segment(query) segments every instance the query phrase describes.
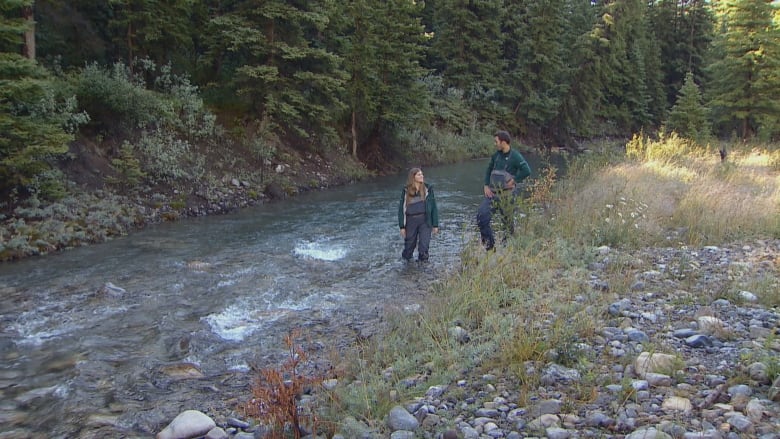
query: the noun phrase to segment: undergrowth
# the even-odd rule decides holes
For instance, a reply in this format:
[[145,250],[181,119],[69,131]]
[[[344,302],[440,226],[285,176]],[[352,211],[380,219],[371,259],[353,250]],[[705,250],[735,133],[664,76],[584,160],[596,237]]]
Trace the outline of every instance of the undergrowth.
[[245,406],[246,415],[260,420],[270,427],[267,437],[271,439],[287,437],[291,436],[298,439],[309,432],[316,431],[318,423],[316,412],[312,407],[301,404],[301,395],[310,388],[322,384],[323,376],[308,376],[302,373],[301,369],[307,360],[307,354],[297,342],[299,334],[297,330],[285,336],[284,341],[288,351],[288,359],[280,366],[261,369],[252,386],[252,398]]

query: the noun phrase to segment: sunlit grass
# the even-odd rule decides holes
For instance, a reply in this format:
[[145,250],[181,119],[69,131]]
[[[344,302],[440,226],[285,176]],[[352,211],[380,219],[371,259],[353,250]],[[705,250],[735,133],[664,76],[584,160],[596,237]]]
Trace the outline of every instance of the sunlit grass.
[[[526,364],[553,361],[580,369],[586,377],[595,363],[610,359],[590,358],[581,347],[605,325],[605,309],[629,289],[635,274],[653,267],[629,252],[649,247],[717,246],[752,239],[780,237],[780,171],[777,148],[727,145],[727,159],[722,162],[717,147],[701,146],[673,136],[656,141],[636,137],[627,148],[628,155],[604,153],[583,154],[569,165],[565,180],[558,181],[549,174],[517,208],[524,214],[517,224],[516,234],[494,252],[486,252],[475,242],[468,243],[461,254],[462,268],[433,287],[423,308],[417,312],[388,315],[390,331],[361,349],[362,355],[347,375],[361,386],[346,386],[341,399],[348,412],[367,418],[381,418],[394,400],[423,394],[430,385],[446,382],[461,371],[479,368],[505,370],[517,377],[522,395],[535,389],[539,378],[526,374]],[[777,274],[755,270],[733,274],[734,281],[716,293],[736,298],[741,290],[753,291],[764,305],[777,306]],[[682,257],[668,261],[670,273],[677,273],[680,288],[690,288],[699,280],[689,261]],[[596,393],[591,386],[600,384],[593,378],[579,383],[578,398],[587,399]],[[589,264],[596,262],[606,265],[600,272],[602,288],[591,284]],[[452,337],[451,328],[460,327],[471,337],[465,344]],[[422,375],[427,378],[410,387],[408,378]],[[780,262],[757,260],[755,266]],[[685,300],[699,300],[692,293]],[[737,263],[728,269],[739,270]]]

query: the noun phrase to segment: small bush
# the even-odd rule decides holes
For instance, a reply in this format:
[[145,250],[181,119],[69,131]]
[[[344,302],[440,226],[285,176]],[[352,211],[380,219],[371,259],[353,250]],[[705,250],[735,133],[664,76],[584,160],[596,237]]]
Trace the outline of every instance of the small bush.
[[122,144],[119,157],[112,160],[112,164],[122,177],[122,180],[114,182],[114,183],[131,187],[137,185],[147,175],[142,171],[140,161],[135,155],[135,147],[127,141]]
[[260,370],[252,388],[253,399],[245,406],[247,415],[268,420],[272,429],[270,437],[275,438],[285,437],[285,430],[289,429],[293,437],[298,439],[305,434],[303,426],[305,422],[310,426],[316,427],[317,418],[313,410],[308,411],[300,406],[299,399],[305,389],[313,385],[322,383],[322,377],[309,377],[302,374],[300,369],[307,359],[306,353],[297,343],[297,331],[293,332],[285,336],[284,342],[288,350],[288,359],[278,368],[267,368]]
[[128,133],[136,128],[150,126],[162,120],[173,119],[172,108],[156,93],[145,88],[142,79],[135,77],[127,66],[121,63],[115,63],[109,70],[94,63],[86,66],[74,80],[79,103],[88,113],[94,123],[101,129],[107,129],[118,124]]

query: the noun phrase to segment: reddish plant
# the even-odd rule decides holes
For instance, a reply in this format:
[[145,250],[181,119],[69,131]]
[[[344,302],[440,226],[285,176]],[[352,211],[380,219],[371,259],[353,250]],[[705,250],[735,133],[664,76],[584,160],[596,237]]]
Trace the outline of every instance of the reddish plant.
[[252,386],[252,400],[247,404],[245,409],[248,416],[266,420],[273,427],[269,437],[275,438],[283,437],[285,431],[289,428],[294,438],[298,439],[305,433],[300,422],[307,422],[312,426],[316,425],[316,416],[311,408],[307,409],[300,406],[300,397],[306,388],[322,382],[322,378],[304,376],[299,370],[306,361],[307,357],[306,353],[296,342],[298,331],[294,331],[284,337],[284,342],[287,347],[289,356],[285,362],[276,368],[267,368],[260,370]]

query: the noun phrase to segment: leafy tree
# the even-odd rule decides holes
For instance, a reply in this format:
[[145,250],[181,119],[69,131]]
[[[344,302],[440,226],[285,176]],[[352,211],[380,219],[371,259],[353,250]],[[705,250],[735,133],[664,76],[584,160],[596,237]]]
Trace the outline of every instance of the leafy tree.
[[703,99],[698,86],[695,82],[693,73],[689,72],[686,76],[685,81],[679,93],[677,100],[670,113],[667,123],[667,128],[676,132],[681,135],[695,140],[700,141],[709,135],[708,116],[708,110],[703,104]]
[[723,28],[714,42],[715,60],[708,68],[710,79],[707,90],[716,127],[723,133],[735,130],[742,139],[749,139],[762,129],[776,132],[780,127],[780,77],[777,73],[780,69],[780,31],[773,19],[777,11],[770,0],[728,0],[719,2],[715,5]]
[[53,165],[56,159],[68,151],[68,144],[73,138],[72,132],[66,128],[73,128],[78,120],[73,114],[76,101],[64,97],[46,71],[33,60],[22,56],[23,35],[30,23],[22,17],[22,8],[31,6],[30,0],[3,1],[0,5],[0,134],[0,195],[22,197],[39,194],[44,197],[55,197],[62,194],[62,183]]

